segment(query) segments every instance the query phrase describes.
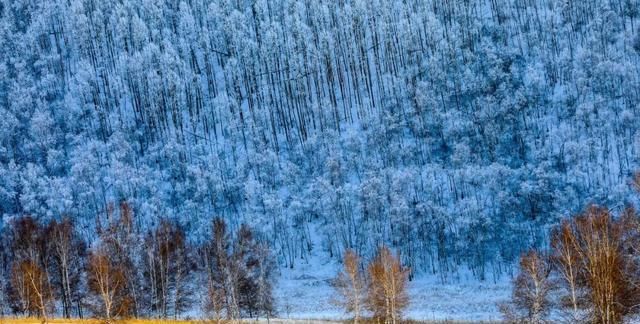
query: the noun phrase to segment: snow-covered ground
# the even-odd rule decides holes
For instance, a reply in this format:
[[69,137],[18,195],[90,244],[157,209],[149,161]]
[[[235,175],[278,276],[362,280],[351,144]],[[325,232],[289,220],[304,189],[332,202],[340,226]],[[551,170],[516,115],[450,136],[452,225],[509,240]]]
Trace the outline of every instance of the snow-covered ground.
[[[457,280],[452,279],[444,284],[437,276],[421,275],[409,283],[409,292],[411,303],[406,313],[406,317],[415,320],[444,320],[485,321],[500,320],[500,315],[496,304],[509,298],[511,286],[509,277],[505,277],[495,283],[489,280],[482,282],[469,275],[462,273]],[[340,265],[334,261],[320,261],[328,258],[316,257],[307,263],[298,263],[294,269],[282,269],[276,288],[276,299],[278,303],[279,316],[283,318],[302,319],[342,319],[348,316],[339,308],[330,303],[334,293],[329,283],[330,279],[335,276],[336,272]]]

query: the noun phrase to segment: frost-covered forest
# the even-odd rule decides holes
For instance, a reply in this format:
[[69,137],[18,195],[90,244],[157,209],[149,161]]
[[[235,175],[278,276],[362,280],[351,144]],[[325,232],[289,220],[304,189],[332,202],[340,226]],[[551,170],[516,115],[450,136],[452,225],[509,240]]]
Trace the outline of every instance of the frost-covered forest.
[[190,242],[202,242],[210,233],[212,218],[223,217],[234,233],[243,222],[259,230],[282,267],[294,268],[319,249],[337,261],[347,247],[369,257],[382,242],[393,248],[413,273],[436,273],[444,277],[464,266],[480,279],[510,272],[522,250],[547,243],[549,226],[592,201],[613,205],[633,199],[628,181],[640,158],[640,0],[250,0],[118,1],[84,0],[0,0],[0,224],[26,214],[44,222],[68,216],[76,220],[88,244],[96,231],[96,220],[110,213],[108,207],[126,200],[133,210],[135,228],[142,233],[169,217],[185,228]]

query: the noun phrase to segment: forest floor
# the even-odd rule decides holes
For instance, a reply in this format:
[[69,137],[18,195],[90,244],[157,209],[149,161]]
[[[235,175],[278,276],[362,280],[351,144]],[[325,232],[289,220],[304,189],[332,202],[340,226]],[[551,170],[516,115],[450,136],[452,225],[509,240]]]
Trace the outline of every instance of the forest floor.
[[[425,323],[458,323],[499,322],[502,317],[497,305],[511,299],[512,278],[506,274],[495,278],[488,274],[486,279],[482,281],[475,277],[471,272],[461,267],[456,273],[449,273],[446,278],[424,272],[418,273],[408,284],[407,290],[410,302],[404,313],[404,318]],[[284,267],[280,268],[274,292],[278,317],[292,319],[346,320],[348,316],[341,308],[335,305],[335,293],[330,283],[342,265],[322,249],[322,239],[316,234],[322,232],[313,228],[311,240],[315,248],[306,259],[298,260],[292,269]]]
[[[411,301],[404,313],[404,318],[425,323],[486,323],[499,322],[502,317],[497,305],[511,299],[512,279],[509,275],[504,274],[495,278],[488,273],[486,280],[479,280],[471,272],[462,267],[454,273],[450,273],[445,277],[428,273],[420,272],[408,282],[407,291]],[[349,317],[335,302],[335,292],[330,283],[342,265],[322,248],[322,240],[319,234],[320,230],[312,228],[311,242],[316,247],[304,260],[298,260],[293,268],[280,267],[274,291],[277,313],[280,318],[295,319],[345,320]]]
[[[434,323],[475,323],[479,321],[490,322],[500,321],[501,315],[497,305],[510,299],[512,286],[510,277],[506,274],[496,278],[491,277],[482,281],[474,277],[470,271],[461,269],[456,273],[450,273],[445,279],[437,275],[420,273],[408,283],[407,288],[410,302],[403,316],[416,321]],[[316,252],[306,260],[301,261],[292,269],[282,268],[275,287],[276,306],[280,317],[292,319],[312,319],[343,320],[348,317],[341,308],[335,305],[335,293],[330,283],[340,267],[338,263],[320,252]]]

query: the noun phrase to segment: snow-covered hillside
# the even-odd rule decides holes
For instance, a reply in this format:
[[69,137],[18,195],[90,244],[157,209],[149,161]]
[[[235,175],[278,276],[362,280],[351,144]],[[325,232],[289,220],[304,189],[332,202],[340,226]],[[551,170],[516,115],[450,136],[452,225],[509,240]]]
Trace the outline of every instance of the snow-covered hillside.
[[[164,219],[173,220],[186,230],[186,241],[197,246],[210,241],[214,216],[224,218],[233,234],[243,223],[258,231],[258,239],[271,247],[282,275],[279,294],[296,296],[294,314],[331,314],[326,282],[346,248],[352,248],[366,259],[382,244],[392,248],[413,272],[412,292],[424,300],[410,308],[417,318],[447,317],[449,311],[490,319],[521,251],[546,245],[550,227],[593,201],[617,209],[638,200],[627,183],[638,166],[640,143],[640,0],[407,0],[139,0],[117,1],[83,0],[0,0],[0,232],[11,219],[28,214],[43,223],[66,216],[74,219],[87,246],[94,244],[99,219],[107,218],[112,207],[126,201],[133,214],[130,232],[140,241]],[[467,302],[467,296],[485,296],[486,305]],[[309,284],[318,295],[303,294]],[[8,273],[8,261],[0,265]]]

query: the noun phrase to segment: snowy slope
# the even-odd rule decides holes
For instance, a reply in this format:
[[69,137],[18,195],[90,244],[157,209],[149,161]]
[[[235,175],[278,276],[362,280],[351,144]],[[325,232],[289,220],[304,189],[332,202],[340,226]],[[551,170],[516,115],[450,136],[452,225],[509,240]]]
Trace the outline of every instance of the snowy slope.
[[[511,284],[510,278],[504,276],[495,282],[491,280],[479,281],[470,272],[461,270],[455,277],[443,282],[438,275],[418,274],[417,278],[409,282],[408,291],[411,301],[406,313],[406,318],[417,320],[451,320],[490,321],[500,319],[500,314],[497,308],[497,304],[506,300],[510,297]],[[327,319],[331,320],[348,318],[349,316],[331,302],[334,295],[330,282],[341,266],[338,262],[332,261],[324,251],[317,249],[307,261],[302,261],[293,269],[283,268],[276,287],[276,297],[279,316],[283,318],[300,319]]]
[[[406,318],[417,320],[455,320],[488,321],[501,319],[496,304],[507,299],[510,293],[510,285],[507,279],[498,283],[482,282],[473,279],[463,282],[440,283],[438,278],[430,276],[423,276],[409,283],[409,290],[411,303],[406,313]],[[291,271],[287,271],[280,280],[276,291],[280,317],[299,319],[343,319],[349,317],[342,310],[330,303],[333,292],[327,281],[333,276],[328,267],[316,268],[310,265]]]

